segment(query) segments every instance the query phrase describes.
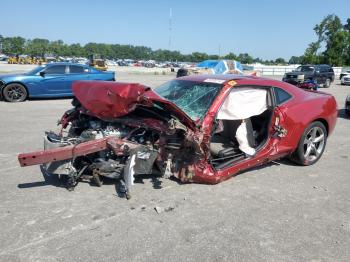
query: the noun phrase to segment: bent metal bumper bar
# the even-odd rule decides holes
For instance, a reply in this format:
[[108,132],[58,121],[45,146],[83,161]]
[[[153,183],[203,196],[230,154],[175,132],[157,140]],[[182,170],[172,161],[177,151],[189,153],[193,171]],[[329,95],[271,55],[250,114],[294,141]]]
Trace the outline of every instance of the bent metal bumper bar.
[[139,146],[138,144],[133,142],[125,141],[119,138],[107,137],[108,138],[103,138],[85,142],[76,145],[72,145],[56,148],[51,149],[19,154],[18,159],[21,167],[43,164],[52,162],[56,161],[65,160],[89,154],[98,152],[109,148],[114,151],[114,153],[118,155],[122,155],[130,149],[133,149]]

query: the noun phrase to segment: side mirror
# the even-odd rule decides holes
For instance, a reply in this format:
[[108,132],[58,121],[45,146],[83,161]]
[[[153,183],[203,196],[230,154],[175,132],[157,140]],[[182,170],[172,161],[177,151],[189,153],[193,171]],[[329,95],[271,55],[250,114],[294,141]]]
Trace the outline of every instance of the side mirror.
[[46,76],[45,75],[45,72],[43,71],[42,71],[38,74],[42,77]]

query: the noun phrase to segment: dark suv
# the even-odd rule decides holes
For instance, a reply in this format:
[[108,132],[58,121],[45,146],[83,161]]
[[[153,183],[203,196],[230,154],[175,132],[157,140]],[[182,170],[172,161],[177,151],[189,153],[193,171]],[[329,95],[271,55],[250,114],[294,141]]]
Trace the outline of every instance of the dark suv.
[[283,81],[286,82],[296,85],[305,81],[310,80],[316,81],[317,84],[322,84],[324,88],[325,87],[328,88],[333,81],[335,76],[332,67],[328,65],[304,65],[297,67],[294,71],[286,73],[283,78]]

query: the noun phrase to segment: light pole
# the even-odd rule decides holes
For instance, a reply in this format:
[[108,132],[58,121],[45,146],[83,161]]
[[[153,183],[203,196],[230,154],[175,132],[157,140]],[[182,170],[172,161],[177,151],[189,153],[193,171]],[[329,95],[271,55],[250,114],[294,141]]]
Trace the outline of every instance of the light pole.
[[170,8],[169,13],[169,50],[171,50],[171,41],[172,25],[172,8]]
[[3,41],[3,37],[4,36],[0,35],[0,55],[2,52],[2,47]]

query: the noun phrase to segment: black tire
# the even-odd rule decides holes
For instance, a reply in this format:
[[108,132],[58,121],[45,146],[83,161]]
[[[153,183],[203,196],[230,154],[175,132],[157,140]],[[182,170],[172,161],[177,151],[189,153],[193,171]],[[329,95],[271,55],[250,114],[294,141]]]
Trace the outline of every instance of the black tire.
[[17,83],[13,83],[5,86],[2,91],[2,95],[4,100],[8,102],[22,102],[27,99],[28,93],[26,89],[22,84]]
[[177,72],[176,78],[177,76],[177,78],[180,77],[187,76],[188,74],[188,70],[186,69],[180,68]]
[[302,135],[297,148],[291,156],[291,160],[300,165],[306,166],[315,164],[321,157],[323,153],[326,146],[327,138],[327,131],[323,123],[317,121],[310,124],[304,131]]
[[328,77],[323,85],[324,88],[329,88],[331,84],[331,79],[329,78]]

